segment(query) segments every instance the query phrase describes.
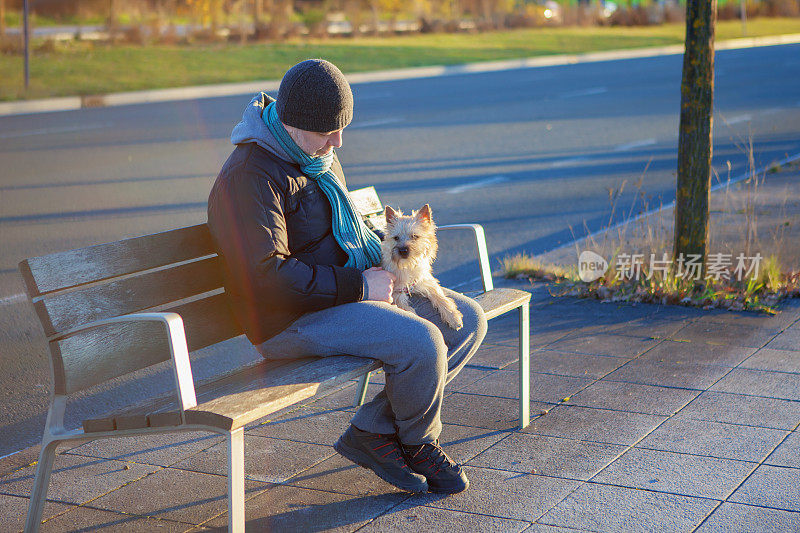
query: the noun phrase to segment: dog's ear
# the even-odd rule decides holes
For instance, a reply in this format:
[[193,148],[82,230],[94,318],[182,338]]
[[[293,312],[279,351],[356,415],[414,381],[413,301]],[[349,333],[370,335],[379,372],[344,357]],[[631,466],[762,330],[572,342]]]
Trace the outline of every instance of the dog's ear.
[[429,204],[425,204],[420,210],[415,213],[415,217],[420,221],[423,221],[428,223],[432,223],[432,216],[431,209]]
[[398,213],[389,206],[387,204],[385,207],[385,216],[387,224],[391,224],[397,219],[398,215]]

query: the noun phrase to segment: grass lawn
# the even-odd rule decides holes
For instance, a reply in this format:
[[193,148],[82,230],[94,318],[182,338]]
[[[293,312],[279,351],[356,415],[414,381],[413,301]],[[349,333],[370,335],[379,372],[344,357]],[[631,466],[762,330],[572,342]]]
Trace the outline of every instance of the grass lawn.
[[[58,46],[55,51],[34,53],[31,62],[31,88],[26,96],[23,87],[23,60],[21,56],[0,55],[0,100],[107,93],[135,90],[256,80],[279,79],[288,67],[301,60],[311,57],[323,57],[336,63],[345,73],[416,66],[439,65],[640,47],[682,43],[684,35],[684,24],[668,24],[654,27],[539,28],[494,33],[414,35],[397,37],[290,41],[282,43],[241,45],[230,44],[180,46],[111,46],[76,43]],[[747,36],[755,36],[800,33],[800,18],[774,19],[759,18],[747,22]],[[717,24],[717,40],[743,37],[740,21],[724,21]]]

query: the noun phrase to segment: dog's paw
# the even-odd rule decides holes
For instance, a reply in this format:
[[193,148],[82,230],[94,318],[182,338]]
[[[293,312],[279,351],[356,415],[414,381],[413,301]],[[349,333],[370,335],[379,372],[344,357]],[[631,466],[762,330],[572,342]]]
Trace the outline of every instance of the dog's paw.
[[463,326],[463,314],[457,310],[449,311],[442,313],[442,318],[448,326],[455,330],[460,330]]

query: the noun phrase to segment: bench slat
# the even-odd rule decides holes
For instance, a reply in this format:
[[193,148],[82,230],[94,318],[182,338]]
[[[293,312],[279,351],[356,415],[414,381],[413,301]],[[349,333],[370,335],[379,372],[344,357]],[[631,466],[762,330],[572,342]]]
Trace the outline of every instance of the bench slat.
[[214,290],[222,287],[223,281],[218,257],[214,256],[196,262],[181,264],[168,269],[151,272],[134,277],[46,297],[33,303],[47,336],[52,336],[92,321],[132,313]]
[[531,293],[517,289],[503,288],[491,290],[474,297],[484,310],[487,320],[496,317],[522,305],[527,305],[531,298]]
[[207,425],[227,430],[238,428],[278,410],[313,396],[321,389],[329,388],[360,376],[366,372],[379,368],[382,364],[376,360],[343,355],[314,359],[297,360],[296,365],[286,365],[268,373],[231,376],[218,384],[218,391],[224,395],[209,401],[204,401],[186,412],[187,423]]
[[66,251],[24,260],[20,263],[19,268],[30,296],[35,297],[46,293],[154,268],[201,257],[216,253],[206,223],[195,226],[78,249]]
[[[163,325],[156,322],[136,322],[123,324],[109,324],[56,340],[50,343],[54,363],[55,393],[60,394],[69,394],[146,367],[168,360],[170,356]],[[188,349],[192,351],[241,335],[241,329],[231,315],[225,293],[220,293],[164,310],[178,313],[184,320]]]

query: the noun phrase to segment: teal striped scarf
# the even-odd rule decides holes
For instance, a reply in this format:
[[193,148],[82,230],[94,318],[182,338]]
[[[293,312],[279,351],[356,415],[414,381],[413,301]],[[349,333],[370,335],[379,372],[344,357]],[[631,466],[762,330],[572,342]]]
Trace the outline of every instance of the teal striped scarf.
[[330,169],[334,158],[333,149],[326,156],[316,157],[309,156],[292,139],[278,118],[275,102],[271,102],[264,110],[263,119],[268,128],[283,149],[301,168],[302,173],[316,181],[330,202],[333,214],[332,229],[335,239],[348,256],[348,260],[345,266],[358,268],[362,271],[380,264],[381,257],[380,240],[373,232],[366,227],[344,188]]

